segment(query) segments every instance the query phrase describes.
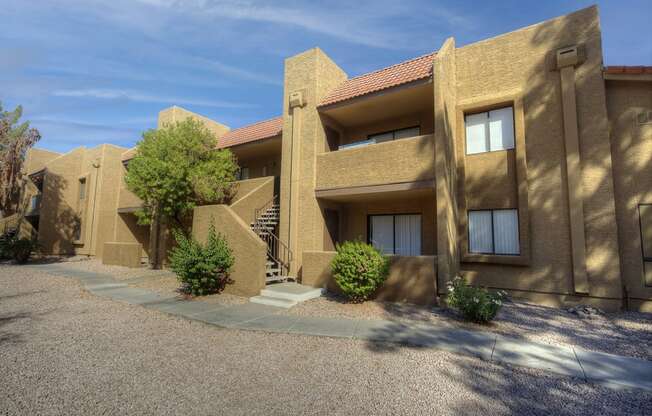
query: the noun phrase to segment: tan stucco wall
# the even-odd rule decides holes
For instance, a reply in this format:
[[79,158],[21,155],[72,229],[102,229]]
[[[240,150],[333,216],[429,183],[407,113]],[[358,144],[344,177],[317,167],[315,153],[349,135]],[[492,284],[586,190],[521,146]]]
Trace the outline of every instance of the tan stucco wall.
[[432,134],[416,137],[380,143],[363,147],[347,149],[324,153],[317,155],[316,164],[317,175],[316,189],[333,189],[360,186],[388,184],[431,180],[435,177],[433,164],[434,142]]
[[[298,275],[302,262],[301,256],[304,250],[321,249],[324,237],[323,220],[320,207],[314,193],[316,177],[315,166],[315,157],[326,148],[326,137],[320,116],[316,107],[329,91],[346,79],[346,74],[327,56],[318,47],[288,58],[285,62],[283,112],[282,161],[280,195],[281,217],[279,238],[288,245],[294,254],[294,259],[290,268],[290,274]],[[301,92],[305,103],[303,107],[289,108],[289,98],[291,93]]]
[[[39,241],[46,253],[65,254],[101,255],[104,243],[111,240],[114,234],[116,207],[121,176],[120,171],[121,167],[120,156],[126,149],[111,145],[101,145],[91,149],[78,148],[47,163],[44,181],[39,224]],[[82,176],[86,178],[86,197],[82,204],[79,199],[79,180]],[[73,241],[75,223],[77,219],[81,220],[82,233],[80,241]]]
[[36,148],[32,148],[27,152],[25,161],[23,167],[23,171],[29,174],[36,172],[44,168],[47,163],[62,155],[59,153],[43,149]]
[[157,128],[161,128],[167,124],[179,122],[189,118],[202,122],[219,140],[225,133],[229,131],[229,127],[203,116],[189,111],[177,106],[173,106],[159,111]]
[[[39,236],[39,242],[45,253],[58,254],[74,254],[74,247],[72,243],[74,231],[74,225],[79,211],[78,198],[78,179],[82,172],[82,162],[85,148],[78,148],[48,163],[44,179],[40,213]],[[87,189],[91,188],[87,183]]]
[[[434,304],[436,300],[436,260],[434,256],[416,256],[412,257],[390,256],[390,269],[387,279],[374,295],[376,300],[395,302],[405,302],[419,304]],[[321,251],[305,251],[303,258],[303,272],[302,283],[314,287],[326,287],[330,292],[341,293],[332,276],[330,265],[336,253]]]
[[141,266],[141,260],[142,246],[137,243],[129,243],[107,242],[104,245],[102,259],[103,264],[124,266],[127,267],[136,268]]
[[126,210],[131,210],[136,209],[142,206],[142,200],[129,190],[124,179],[126,172],[126,168],[123,166],[121,166],[120,177],[120,181],[118,202],[117,209]]
[[118,213],[115,218],[115,233],[112,242],[123,243],[136,243],[140,244],[142,249],[141,253],[141,257],[148,257],[149,245],[149,240],[150,230],[148,225],[138,225],[136,216],[132,213]]
[[[640,124],[636,118],[642,111],[652,111],[652,82],[607,81],[607,104],[610,122],[612,156],[613,160],[615,195],[623,282],[627,289],[633,307],[652,311],[652,286],[645,286],[641,242],[641,235],[638,204],[652,204],[652,124]],[[648,268],[652,269],[652,264],[648,262]]]
[[[462,269],[473,282],[489,286],[563,294],[572,292],[572,271],[565,169],[564,164],[564,134],[561,107],[560,72],[551,70],[550,59],[556,50],[567,45],[581,44],[586,52],[586,61],[576,68],[575,88],[577,97],[586,243],[586,264],[589,280],[589,296],[620,298],[620,278],[613,197],[611,162],[606,124],[605,92],[602,77],[601,35],[596,8],[588,8],[575,13],[457,49],[455,54],[457,106],[476,102],[485,105],[494,99],[498,105],[504,95],[521,96],[524,109],[525,152],[527,156],[527,184],[531,257],[527,267],[513,267],[476,263],[462,263]],[[463,143],[457,143],[457,158],[464,158]]]
[[261,208],[272,201],[274,194],[274,177],[268,177],[251,180],[245,182],[251,182],[255,181],[258,185],[246,193],[242,192],[238,192],[243,195],[239,197],[236,202],[230,205],[230,208],[243,220],[245,224],[251,224],[255,219],[255,210]]
[[448,38],[435,56],[433,63],[433,72],[438,75],[433,78],[434,112],[434,138],[435,142],[433,158],[436,175],[435,180],[437,271],[437,285],[439,293],[444,293],[447,282],[458,274],[459,264],[458,227],[459,220],[457,194],[457,159],[455,147],[455,137],[457,133],[456,112],[457,93],[456,88],[456,56],[454,39]]
[[205,243],[211,223],[215,224],[216,231],[224,235],[236,259],[230,276],[234,282],[226,287],[225,292],[248,297],[258,295],[260,291],[265,285],[266,256],[267,250],[266,245],[232,209],[225,205],[212,205],[195,208],[193,215],[192,235],[201,243]]
[[235,204],[242,198],[250,194],[254,190],[258,188],[262,185],[269,181],[270,177],[260,177],[256,178],[250,179],[245,180],[237,181],[234,186],[235,192],[231,201],[231,205]]

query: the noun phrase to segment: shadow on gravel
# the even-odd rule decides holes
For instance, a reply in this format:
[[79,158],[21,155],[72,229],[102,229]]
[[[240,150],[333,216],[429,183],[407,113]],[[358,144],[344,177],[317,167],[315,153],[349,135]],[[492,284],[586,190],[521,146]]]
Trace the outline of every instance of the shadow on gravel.
[[23,292],[11,295],[0,295],[0,301],[17,298],[25,296],[33,295],[34,294],[44,293],[47,291],[43,290],[35,290],[37,291]]
[[3,327],[17,321],[25,319],[32,319],[32,313],[22,312],[17,313],[7,314],[0,314],[0,346],[6,344],[13,344],[18,343],[22,341],[22,335],[18,333],[13,332],[4,330]]

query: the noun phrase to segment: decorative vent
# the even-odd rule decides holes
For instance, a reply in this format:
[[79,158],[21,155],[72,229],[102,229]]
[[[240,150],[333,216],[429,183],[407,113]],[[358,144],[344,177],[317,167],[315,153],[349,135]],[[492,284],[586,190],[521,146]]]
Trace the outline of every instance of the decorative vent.
[[652,111],[642,111],[644,112],[640,112],[637,116],[637,120],[638,124],[652,124]]

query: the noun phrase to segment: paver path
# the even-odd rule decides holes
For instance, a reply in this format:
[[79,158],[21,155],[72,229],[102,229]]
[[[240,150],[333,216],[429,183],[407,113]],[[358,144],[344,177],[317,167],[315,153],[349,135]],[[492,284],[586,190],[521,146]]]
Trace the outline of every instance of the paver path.
[[344,338],[352,338],[409,345],[475,356],[485,360],[513,365],[540,369],[564,375],[580,378],[615,388],[636,388],[652,391],[652,361],[582,350],[577,348],[533,343],[484,332],[439,327],[431,324],[415,324],[385,320],[362,320],[339,318],[306,317],[281,315],[282,308],[252,303],[230,306],[198,301],[188,301],[173,297],[166,297],[148,290],[128,287],[126,283],[106,274],[71,269],[59,264],[45,264],[28,266],[59,276],[76,278],[82,282],[87,290],[96,295],[109,298],[222,327],[251,330]]

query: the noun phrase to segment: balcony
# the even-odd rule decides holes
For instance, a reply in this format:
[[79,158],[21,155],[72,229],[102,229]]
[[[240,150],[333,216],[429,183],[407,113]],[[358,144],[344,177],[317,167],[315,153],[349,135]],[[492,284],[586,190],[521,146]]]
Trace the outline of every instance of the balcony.
[[316,165],[317,172],[316,183],[316,196],[322,198],[336,199],[345,195],[368,194],[428,188],[434,188],[434,136],[431,134],[357,147],[351,147],[318,155]]

